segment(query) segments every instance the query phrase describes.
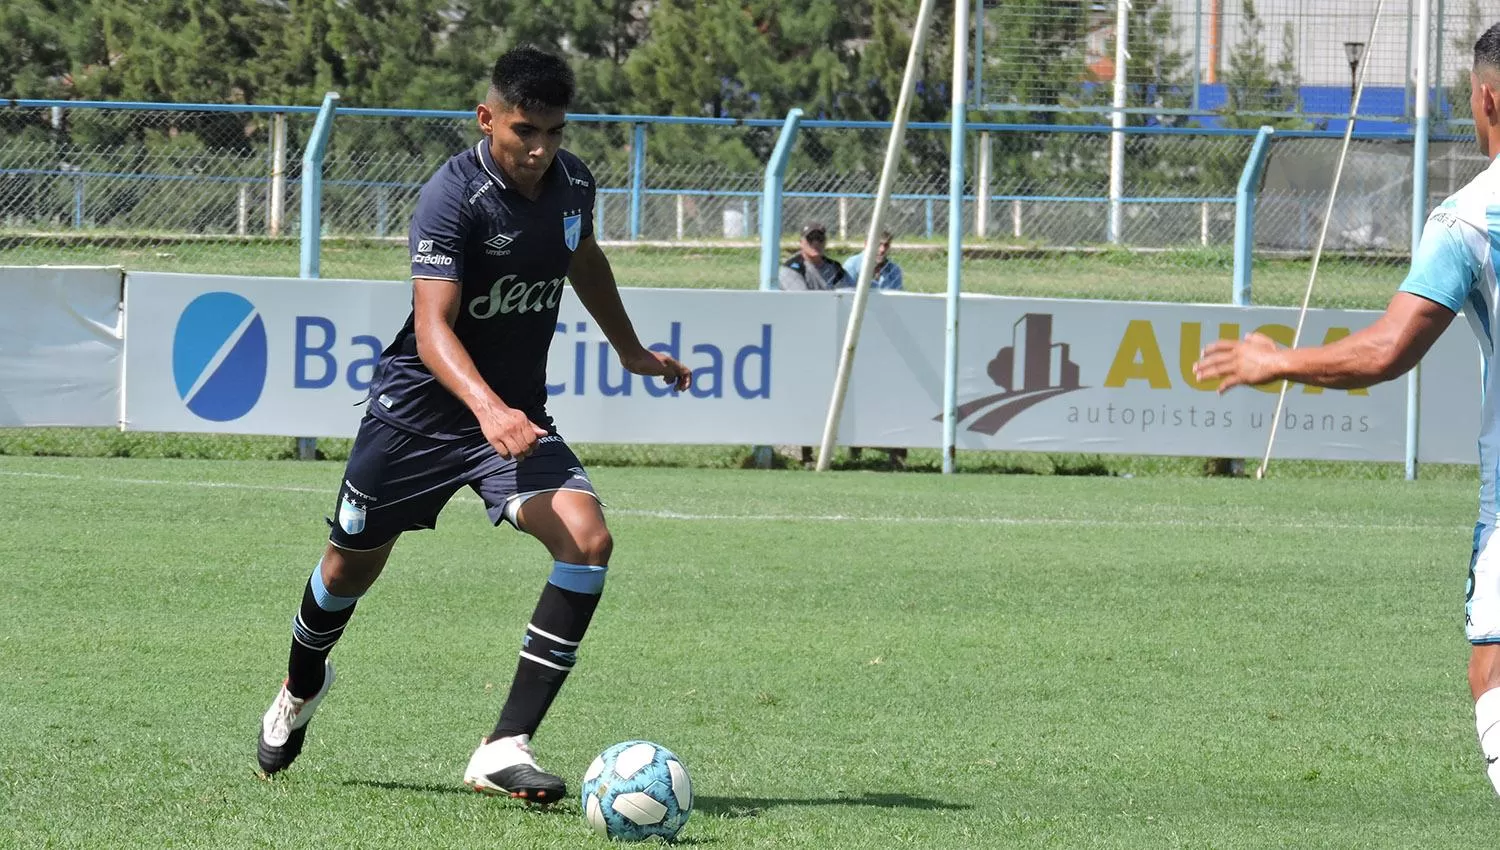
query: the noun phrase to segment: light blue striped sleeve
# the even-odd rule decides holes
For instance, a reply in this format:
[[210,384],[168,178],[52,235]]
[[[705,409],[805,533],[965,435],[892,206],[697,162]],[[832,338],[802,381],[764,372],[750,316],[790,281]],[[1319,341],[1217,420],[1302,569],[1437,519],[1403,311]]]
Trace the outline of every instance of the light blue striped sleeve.
[[1467,245],[1460,229],[1463,225],[1456,217],[1440,210],[1432,215],[1426,224],[1409,272],[1399,289],[1422,297],[1444,306],[1458,314],[1483,271],[1481,261]]

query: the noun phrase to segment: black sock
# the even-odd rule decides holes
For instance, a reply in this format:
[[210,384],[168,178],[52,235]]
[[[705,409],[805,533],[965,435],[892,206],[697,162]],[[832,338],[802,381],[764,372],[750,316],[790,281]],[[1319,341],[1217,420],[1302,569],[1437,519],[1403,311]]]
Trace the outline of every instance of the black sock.
[[601,597],[605,567],[555,563],[552,577],[544,588],[526,632],[516,672],[507,698],[490,740],[521,734],[534,734],[576,662],[576,652]]
[[302,699],[313,696],[321,689],[325,675],[324,666],[330,651],[342,634],[354,611],[358,597],[342,597],[329,594],[321,578],[321,563],[314,570],[305,588],[299,610],[293,621],[291,646],[289,655],[287,688],[293,696]]

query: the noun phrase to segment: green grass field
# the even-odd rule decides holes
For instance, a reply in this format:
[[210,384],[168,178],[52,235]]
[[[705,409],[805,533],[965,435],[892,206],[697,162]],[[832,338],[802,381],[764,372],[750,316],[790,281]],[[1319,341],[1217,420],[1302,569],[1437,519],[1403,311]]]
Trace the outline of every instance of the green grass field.
[[[1232,259],[1226,250],[1203,250],[1154,253],[1054,254],[1011,257],[972,256],[962,262],[962,284],[966,292],[1023,296],[1223,303],[1231,301]],[[30,241],[8,247],[0,238],[0,265],[71,264],[75,265],[122,264],[126,269],[251,275],[296,276],[300,265],[295,242],[184,242],[146,246]],[[757,287],[758,255],[755,249],[671,248],[610,245],[606,250],[622,286],[748,289]],[[1406,272],[1405,260],[1357,261],[1327,257],[1320,265],[1312,306],[1382,309]],[[328,278],[405,279],[410,273],[404,246],[389,242],[329,241],[322,248],[321,275]],[[1310,272],[1307,260],[1258,259],[1252,276],[1256,304],[1300,305]],[[945,292],[947,287],[945,245],[930,244],[893,253],[903,266],[908,291]],[[856,246],[831,246],[830,254],[846,258]]]
[[[590,759],[610,743],[637,736],[660,740],[688,761],[699,797],[683,843],[708,848],[1270,847],[1469,848],[1493,835],[1500,806],[1483,774],[1465,682],[1461,603],[1475,492],[1472,480],[1370,481],[904,475],[597,468],[618,543],[608,590],[576,672],[536,741],[543,762],[576,783]],[[470,750],[495,719],[522,626],[548,569],[541,547],[517,533],[489,528],[473,496],[455,499],[438,530],[409,536],[334,653],[340,680],[313,724],[302,761],[271,783],[254,777],[254,729],[282,674],[291,614],[320,547],[339,464],[0,457],[0,847],[606,847],[586,831],[575,799],[544,811],[470,794],[458,782]]]

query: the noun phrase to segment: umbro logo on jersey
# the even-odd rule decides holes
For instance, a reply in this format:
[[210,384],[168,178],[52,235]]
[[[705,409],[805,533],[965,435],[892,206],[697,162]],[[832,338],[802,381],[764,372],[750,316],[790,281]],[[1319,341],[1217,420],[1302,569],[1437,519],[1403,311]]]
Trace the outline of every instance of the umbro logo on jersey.
[[514,235],[503,233],[497,233],[483,243],[486,247],[485,254],[493,256],[504,256],[510,253],[509,246],[516,240]]

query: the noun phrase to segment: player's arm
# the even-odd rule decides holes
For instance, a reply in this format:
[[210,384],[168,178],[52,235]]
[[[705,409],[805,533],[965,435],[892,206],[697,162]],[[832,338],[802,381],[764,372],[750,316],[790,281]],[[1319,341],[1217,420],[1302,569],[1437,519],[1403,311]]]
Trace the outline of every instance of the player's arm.
[[474,413],[486,438],[504,458],[523,458],[534,449],[538,438],[548,433],[530,421],[524,413],[506,405],[480,375],[471,357],[453,330],[458,315],[461,289],[455,281],[429,278],[415,278],[413,282],[413,319],[419,358],[440,384],[461,401]]
[[1371,325],[1328,345],[1308,348],[1285,349],[1263,334],[1250,334],[1243,340],[1221,340],[1208,346],[1193,370],[1199,380],[1221,378],[1220,393],[1240,384],[1261,384],[1282,379],[1323,387],[1343,389],[1362,388],[1396,378],[1415,366],[1449,325],[1454,315],[1451,308],[1403,290],[1395,294],[1385,312]]
[[1417,364],[1462,309],[1483,271],[1475,250],[1487,250],[1487,236],[1474,230],[1443,209],[1429,217],[1408,275],[1382,315],[1372,325],[1325,346],[1286,350],[1264,335],[1252,334],[1241,340],[1222,340],[1209,345],[1193,368],[1198,380],[1221,379],[1220,392],[1241,384],[1255,385],[1285,379],[1318,386],[1345,389],[1365,387],[1400,376]]
[[641,343],[624,308],[612,270],[606,257],[593,235],[581,239],[571,261],[568,276],[579,299],[603,331],[626,369],[637,374],[660,377],[680,391],[691,385],[691,370],[668,355],[645,348]]

